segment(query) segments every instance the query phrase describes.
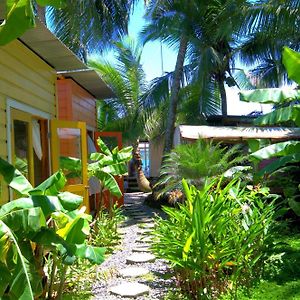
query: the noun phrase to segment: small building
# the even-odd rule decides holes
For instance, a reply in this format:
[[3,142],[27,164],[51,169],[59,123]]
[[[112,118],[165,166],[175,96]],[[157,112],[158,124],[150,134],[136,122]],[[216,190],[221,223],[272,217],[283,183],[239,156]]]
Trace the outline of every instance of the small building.
[[[0,156],[12,163],[17,165],[27,177],[34,187],[60,168],[59,159],[64,151],[64,138],[72,142],[73,147],[72,151],[77,151],[78,158],[82,159],[82,166],[86,165],[87,157],[86,129],[91,132],[91,138],[96,128],[96,108],[95,99],[108,97],[113,94],[96,72],[90,69],[70,50],[45,27],[38,19],[36,28],[29,30],[20,38],[0,48]],[[88,206],[87,193],[87,178],[83,178],[78,182],[69,182],[69,190],[85,196],[85,205]],[[2,179],[0,205],[6,202],[12,197]],[[82,177],[87,177],[86,173],[82,171]]]

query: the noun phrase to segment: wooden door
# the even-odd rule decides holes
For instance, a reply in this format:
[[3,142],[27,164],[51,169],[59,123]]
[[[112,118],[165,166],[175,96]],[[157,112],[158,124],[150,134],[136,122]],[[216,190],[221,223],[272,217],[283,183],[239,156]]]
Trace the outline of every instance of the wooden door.
[[78,122],[55,120],[51,120],[51,138],[52,172],[57,172],[60,168],[64,173],[67,179],[67,183],[65,190],[79,195],[83,197],[83,205],[85,205],[87,209],[87,214],[90,210],[88,192],[87,156],[86,124],[83,122]]

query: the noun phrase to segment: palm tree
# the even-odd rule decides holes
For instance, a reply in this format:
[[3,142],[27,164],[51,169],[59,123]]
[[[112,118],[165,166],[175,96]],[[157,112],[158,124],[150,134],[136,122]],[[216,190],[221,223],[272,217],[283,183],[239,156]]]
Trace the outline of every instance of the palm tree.
[[139,188],[143,191],[151,191],[150,185],[142,170],[141,159],[138,149],[138,142],[140,138],[147,138],[145,132],[147,128],[152,128],[151,121],[148,117],[155,114],[155,108],[151,106],[151,110],[147,110],[147,98],[142,97],[147,88],[145,75],[140,63],[142,50],[141,46],[136,46],[133,41],[129,39],[121,41],[115,44],[117,51],[117,62],[115,66],[108,62],[102,63],[92,61],[88,62],[90,66],[99,72],[104,81],[110,86],[116,97],[105,100],[102,105],[102,112],[105,111],[100,122],[103,127],[100,129],[111,131],[122,131],[125,142],[133,145],[134,150],[133,153],[137,174],[137,180],[139,184]]
[[[145,41],[159,39],[167,43],[171,46],[177,46],[178,52],[171,92],[167,126],[166,133],[165,152],[169,152],[172,147],[173,136],[178,102],[179,92],[181,86],[180,81],[182,77],[184,61],[189,61],[191,70],[193,70],[193,80],[198,88],[199,102],[204,103],[209,99],[218,104],[218,98],[221,102],[222,115],[227,115],[227,101],[225,89],[225,82],[231,85],[234,81],[231,75],[231,70],[234,66],[234,55],[238,46],[238,33],[243,23],[244,12],[254,5],[245,0],[237,1],[230,0],[216,1],[218,0],[208,1],[158,0],[149,1],[147,14],[149,18],[150,24],[145,27],[142,34]],[[200,111],[203,111],[203,105],[199,104]]]
[[112,41],[121,39],[119,38],[127,33],[127,28],[131,10],[137,1],[135,0],[69,0],[66,6],[61,9],[56,9],[52,7],[48,7],[46,11],[46,18],[48,27],[75,53],[86,62],[88,53],[97,51],[101,51],[106,48],[112,46]]

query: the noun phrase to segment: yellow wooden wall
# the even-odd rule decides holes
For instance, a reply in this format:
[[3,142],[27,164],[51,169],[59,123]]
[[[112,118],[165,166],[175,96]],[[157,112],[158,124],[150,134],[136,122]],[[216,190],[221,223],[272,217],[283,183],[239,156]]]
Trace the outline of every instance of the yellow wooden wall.
[[[7,45],[0,47],[0,157],[7,159],[8,157],[7,149],[6,126],[6,102],[8,98],[12,99],[44,112],[50,114],[52,118],[56,118],[56,89],[55,85],[56,79],[56,71],[19,41],[15,40]],[[8,198],[7,189],[2,180],[1,181],[2,192],[0,200],[0,204],[7,201]]]

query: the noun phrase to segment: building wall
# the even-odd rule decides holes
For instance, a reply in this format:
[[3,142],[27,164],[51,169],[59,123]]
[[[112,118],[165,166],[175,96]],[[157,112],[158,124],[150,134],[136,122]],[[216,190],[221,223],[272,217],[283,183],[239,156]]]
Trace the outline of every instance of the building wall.
[[86,122],[86,124],[96,130],[96,105],[95,98],[75,82],[71,79],[61,79],[57,81],[58,97],[59,119],[65,120],[80,121]]
[[[17,39],[7,45],[0,47],[0,158],[8,159],[6,128],[7,117],[6,116],[6,107],[7,99],[12,99],[46,113],[50,114],[52,118],[56,118],[56,98],[55,94],[56,90],[55,86],[56,74],[53,68],[52,68]],[[0,200],[0,204],[8,199],[7,188],[1,179],[2,194]]]

